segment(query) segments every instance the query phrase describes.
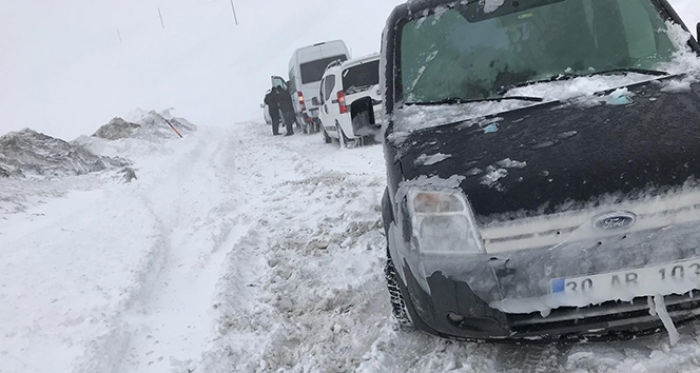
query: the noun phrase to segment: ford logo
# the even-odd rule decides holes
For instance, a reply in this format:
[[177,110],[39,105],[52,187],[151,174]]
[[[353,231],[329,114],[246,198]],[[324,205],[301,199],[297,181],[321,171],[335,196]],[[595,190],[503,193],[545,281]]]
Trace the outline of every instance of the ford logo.
[[595,228],[601,230],[608,231],[619,230],[623,230],[631,227],[635,224],[637,220],[637,216],[630,212],[615,212],[611,213],[607,213],[596,217],[593,222]]

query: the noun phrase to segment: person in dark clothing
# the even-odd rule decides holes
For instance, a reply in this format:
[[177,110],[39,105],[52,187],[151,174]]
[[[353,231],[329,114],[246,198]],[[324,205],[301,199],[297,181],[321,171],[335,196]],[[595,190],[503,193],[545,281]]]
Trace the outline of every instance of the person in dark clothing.
[[289,136],[294,135],[293,128],[293,124],[295,121],[294,109],[292,100],[290,94],[279,86],[274,88],[277,93],[279,102],[279,106],[282,113],[282,119],[286,126],[287,132],[285,136]]
[[272,123],[273,136],[282,135],[279,133],[280,115],[280,99],[274,88],[271,92],[266,95],[264,101],[268,108],[270,116]]

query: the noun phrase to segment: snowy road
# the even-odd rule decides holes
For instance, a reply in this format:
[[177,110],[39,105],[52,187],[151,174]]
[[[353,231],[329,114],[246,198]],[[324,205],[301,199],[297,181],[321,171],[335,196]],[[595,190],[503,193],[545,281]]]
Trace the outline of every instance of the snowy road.
[[[0,372],[251,372],[700,372],[700,340],[695,326],[686,327],[680,344],[671,349],[664,334],[632,341],[565,346],[555,345],[509,346],[450,342],[417,333],[400,331],[391,318],[383,275],[385,246],[379,205],[384,187],[384,163],[381,145],[345,151],[322,143],[320,136],[271,137],[265,124],[247,123],[225,128],[204,128],[184,140],[167,143],[160,149],[126,142],[104,151],[127,153],[136,161],[138,182],[119,185],[108,175],[86,178],[81,182],[25,185],[28,190],[44,189],[43,204],[24,197],[25,211],[0,215]],[[20,193],[21,183],[0,184],[2,193]]]

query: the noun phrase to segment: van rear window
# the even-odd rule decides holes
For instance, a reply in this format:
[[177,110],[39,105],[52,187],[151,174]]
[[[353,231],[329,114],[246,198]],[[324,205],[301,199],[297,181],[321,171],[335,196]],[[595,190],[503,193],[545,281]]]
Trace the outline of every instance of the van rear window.
[[339,60],[343,62],[347,60],[347,56],[343,55],[339,55],[330,57],[305,63],[300,65],[302,84],[305,84],[317,82],[321,80],[326,69],[329,64],[334,61]]
[[379,60],[369,62],[356,66],[351,67],[343,72],[343,86],[347,95],[365,91],[370,89],[374,86],[379,84]]

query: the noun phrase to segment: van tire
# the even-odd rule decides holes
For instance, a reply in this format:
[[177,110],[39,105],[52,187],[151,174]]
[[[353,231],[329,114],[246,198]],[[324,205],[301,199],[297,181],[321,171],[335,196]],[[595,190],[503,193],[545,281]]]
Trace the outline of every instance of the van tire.
[[332,139],[328,134],[325,129],[325,128],[322,129],[324,140],[324,141],[326,144],[330,144],[332,143]]
[[342,129],[342,128],[336,121],[336,129],[338,136],[338,143],[341,149],[342,148],[348,148],[346,149],[353,148],[357,144],[356,140],[352,140],[347,137]]
[[392,310],[392,314],[402,328],[409,330],[412,330],[414,327],[409,315],[405,301],[397,282],[397,276],[395,267],[391,258],[388,253],[388,256],[385,271],[385,276],[387,283],[387,288],[389,293]]

